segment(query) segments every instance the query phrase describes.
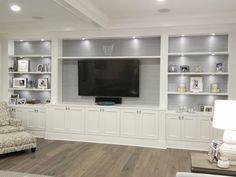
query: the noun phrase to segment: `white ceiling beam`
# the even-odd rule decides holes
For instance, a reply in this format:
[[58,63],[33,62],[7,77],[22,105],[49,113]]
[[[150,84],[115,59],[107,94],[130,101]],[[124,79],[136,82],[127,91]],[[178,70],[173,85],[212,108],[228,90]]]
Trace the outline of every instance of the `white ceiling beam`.
[[67,10],[74,15],[78,17],[83,19],[88,22],[88,20],[91,21],[97,25],[104,28],[108,28],[109,20],[109,18],[101,11],[95,6],[91,3],[85,0],[54,0],[55,2]]

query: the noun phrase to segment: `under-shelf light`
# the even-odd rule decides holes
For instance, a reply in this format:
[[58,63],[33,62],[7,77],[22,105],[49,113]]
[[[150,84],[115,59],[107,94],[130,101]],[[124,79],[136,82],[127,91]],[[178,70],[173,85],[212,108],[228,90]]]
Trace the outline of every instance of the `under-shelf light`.
[[215,36],[215,33],[211,33],[212,36]]
[[213,53],[210,55],[215,56],[215,54]]
[[184,53],[182,53],[181,56],[184,57]]
[[85,40],[85,38],[82,38],[82,40]]
[[21,39],[22,40],[18,40],[21,42],[25,41]]
[[46,40],[42,38],[41,40],[42,42]]
[[181,37],[185,37],[184,33],[183,35],[182,33]]
[[132,36],[132,39],[136,39],[136,36]]

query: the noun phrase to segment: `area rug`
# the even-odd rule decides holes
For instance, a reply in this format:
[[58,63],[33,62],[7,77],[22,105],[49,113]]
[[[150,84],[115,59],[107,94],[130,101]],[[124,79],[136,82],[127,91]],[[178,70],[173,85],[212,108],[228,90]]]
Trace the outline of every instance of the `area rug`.
[[53,177],[51,176],[39,175],[35,174],[23,173],[14,172],[8,171],[0,171],[0,177]]

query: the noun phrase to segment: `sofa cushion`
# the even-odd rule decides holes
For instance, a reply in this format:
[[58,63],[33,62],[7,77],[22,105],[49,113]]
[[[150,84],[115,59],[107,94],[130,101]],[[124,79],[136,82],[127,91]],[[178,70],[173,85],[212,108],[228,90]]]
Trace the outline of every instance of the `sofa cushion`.
[[6,102],[0,102],[0,126],[9,125],[10,114],[7,106]]
[[5,126],[1,126],[0,129],[0,134],[10,133],[24,131],[24,127],[20,126],[15,127],[17,126],[11,126],[7,125]]
[[36,146],[36,138],[32,135],[28,133],[23,131],[24,132],[19,132],[3,134],[0,134],[0,149],[12,147],[16,147],[29,144],[35,144],[35,148]]

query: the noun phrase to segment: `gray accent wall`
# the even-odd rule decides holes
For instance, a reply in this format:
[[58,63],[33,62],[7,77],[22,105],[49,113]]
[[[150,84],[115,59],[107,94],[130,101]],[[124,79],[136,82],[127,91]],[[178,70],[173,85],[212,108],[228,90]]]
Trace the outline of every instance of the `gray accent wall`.
[[[123,104],[135,105],[139,104],[140,105],[159,105],[160,80],[160,60],[158,59],[140,59],[140,97],[136,98],[130,98],[126,97],[122,98]],[[65,102],[71,102],[90,103],[94,103],[94,98],[96,97],[78,96],[78,87],[79,89],[78,80],[78,69],[77,60],[65,60],[63,61],[62,70],[62,101]]]

